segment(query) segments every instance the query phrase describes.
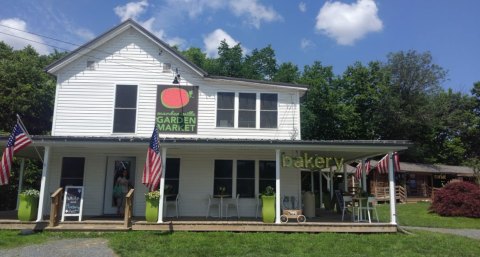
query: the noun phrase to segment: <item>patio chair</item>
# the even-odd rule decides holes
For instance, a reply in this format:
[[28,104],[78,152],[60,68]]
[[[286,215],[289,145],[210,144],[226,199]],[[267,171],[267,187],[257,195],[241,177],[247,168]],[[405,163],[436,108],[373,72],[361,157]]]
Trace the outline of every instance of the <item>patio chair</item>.
[[212,206],[218,208],[218,216],[216,217],[221,217],[221,203],[219,198],[213,198],[213,196],[212,195],[208,195],[208,203],[206,217],[207,219],[210,215],[210,211]]
[[239,218],[239,200],[240,194],[236,194],[238,195],[234,198],[228,200],[226,204],[226,210],[225,208],[226,217],[229,217],[228,212],[230,208],[231,207],[235,207],[236,209],[237,214],[237,218]]
[[342,201],[341,202],[342,220],[343,222],[344,220],[345,212],[351,212],[352,217],[352,221],[354,221],[354,209],[353,200],[351,196],[344,196],[338,200]]
[[[259,218],[257,217],[261,216],[261,211],[262,203],[261,194],[258,194],[256,198],[256,209],[255,218]],[[260,212],[260,216],[259,214]]]
[[360,216],[360,212],[365,211],[366,211],[368,215],[368,220],[370,224],[371,222],[371,211],[375,213],[377,223],[378,221],[379,223],[378,214],[376,208],[376,198],[374,197],[368,197],[366,206],[362,206],[361,208],[358,208],[358,214],[356,215]]
[[167,215],[168,213],[168,207],[175,207],[175,211],[177,219],[179,216],[179,206],[180,194],[177,194],[174,200],[168,200],[168,198],[165,202],[165,208]]

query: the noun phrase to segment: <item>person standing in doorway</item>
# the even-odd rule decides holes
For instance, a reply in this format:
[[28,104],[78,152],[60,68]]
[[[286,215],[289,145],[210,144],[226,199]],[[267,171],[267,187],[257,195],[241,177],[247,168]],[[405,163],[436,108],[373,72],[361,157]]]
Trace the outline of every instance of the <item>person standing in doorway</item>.
[[125,169],[123,169],[120,175],[117,179],[116,182],[116,186],[120,188],[120,195],[119,193],[116,200],[117,204],[117,214],[122,215],[124,214],[125,202],[125,197],[128,191],[129,182],[128,177],[128,171]]

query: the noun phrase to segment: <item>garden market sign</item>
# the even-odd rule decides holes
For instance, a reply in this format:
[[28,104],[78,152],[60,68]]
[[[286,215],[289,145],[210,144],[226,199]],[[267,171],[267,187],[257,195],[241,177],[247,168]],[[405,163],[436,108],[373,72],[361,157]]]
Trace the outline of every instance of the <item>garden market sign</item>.
[[160,133],[197,133],[198,101],[198,86],[169,86],[159,85],[157,88],[156,123],[157,128]]
[[307,153],[304,153],[303,156],[298,156],[294,157],[283,154],[282,157],[282,167],[290,167],[310,169],[321,169],[335,165],[338,171],[342,168],[344,163],[344,158],[324,157],[316,156],[318,155],[311,156]]

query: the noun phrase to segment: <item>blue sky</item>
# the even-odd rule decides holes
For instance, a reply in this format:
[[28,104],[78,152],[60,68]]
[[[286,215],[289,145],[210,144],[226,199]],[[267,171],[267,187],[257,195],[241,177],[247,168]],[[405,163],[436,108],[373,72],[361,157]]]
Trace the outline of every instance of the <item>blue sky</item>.
[[[364,63],[375,60],[385,61],[388,53],[404,50],[431,51],[435,63],[448,70],[448,79],[443,86],[465,93],[469,92],[475,82],[480,80],[480,23],[478,19],[480,1],[470,0],[374,0],[340,0],[336,1],[308,0],[146,0],[139,1],[48,0],[0,0],[0,39],[17,48],[21,48],[30,43],[41,53],[48,53],[53,50],[44,43],[72,50],[74,46],[23,32],[26,31],[77,44],[84,43],[128,18],[132,18],[170,44],[177,44],[183,49],[190,47],[199,47],[210,56],[214,56],[219,42],[225,38],[230,45],[239,42],[247,53],[255,48],[259,49],[271,44],[276,53],[278,62],[290,61],[302,68],[318,60],[325,65],[332,65],[337,74],[341,73],[356,61]],[[41,43],[37,43],[10,36],[11,34]]]

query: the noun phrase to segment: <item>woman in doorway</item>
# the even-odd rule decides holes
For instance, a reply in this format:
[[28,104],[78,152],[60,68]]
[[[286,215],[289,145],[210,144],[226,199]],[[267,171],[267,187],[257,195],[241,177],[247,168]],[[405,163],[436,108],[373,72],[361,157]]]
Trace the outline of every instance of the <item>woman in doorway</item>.
[[128,191],[129,182],[128,177],[128,171],[125,169],[123,169],[121,175],[117,178],[116,182],[116,186],[121,189],[120,190],[120,195],[119,193],[116,200],[117,206],[117,214],[122,215],[123,215],[125,206],[125,197]]

